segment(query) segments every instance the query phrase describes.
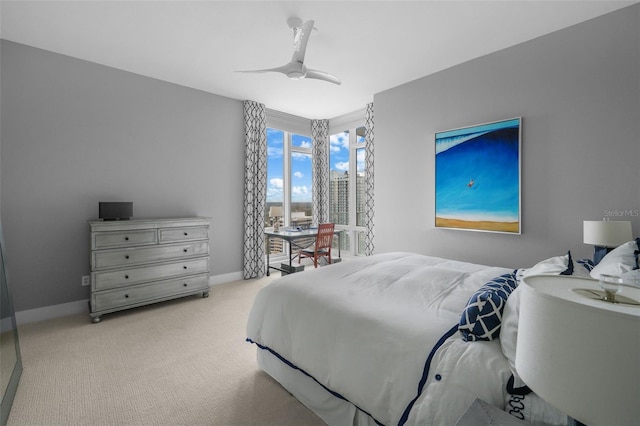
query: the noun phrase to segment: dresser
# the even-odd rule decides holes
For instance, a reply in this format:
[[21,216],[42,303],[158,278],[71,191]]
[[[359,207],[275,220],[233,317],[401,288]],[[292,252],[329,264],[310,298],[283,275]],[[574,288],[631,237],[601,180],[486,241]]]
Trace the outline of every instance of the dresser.
[[194,294],[202,294],[203,298],[209,296],[209,234],[210,218],[202,217],[186,218],[139,219],[116,221],[90,221],[90,256],[91,276],[90,317],[94,323],[100,322],[102,314],[109,313]]

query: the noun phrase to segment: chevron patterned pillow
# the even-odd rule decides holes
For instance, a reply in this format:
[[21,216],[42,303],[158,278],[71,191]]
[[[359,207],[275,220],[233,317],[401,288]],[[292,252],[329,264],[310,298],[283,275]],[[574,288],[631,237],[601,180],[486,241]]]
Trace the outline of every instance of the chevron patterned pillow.
[[587,259],[580,259],[575,262],[576,263],[579,265],[580,265],[585,269],[590,272],[594,267],[594,265],[592,259],[591,259],[585,258]]
[[518,285],[515,272],[502,275],[493,279],[478,289],[469,300],[465,308],[462,313],[458,329],[461,332],[463,341],[488,341],[493,339],[499,337],[502,318],[502,313],[507,299],[511,293]]

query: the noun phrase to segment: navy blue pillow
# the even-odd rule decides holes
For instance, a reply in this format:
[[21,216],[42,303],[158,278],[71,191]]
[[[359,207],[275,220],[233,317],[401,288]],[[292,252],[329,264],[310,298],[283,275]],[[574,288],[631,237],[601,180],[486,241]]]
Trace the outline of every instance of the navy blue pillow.
[[574,271],[574,268],[572,256],[570,250],[567,253],[568,258],[568,262],[567,269],[564,271],[559,274],[561,275],[573,275]]
[[493,339],[499,337],[502,318],[502,314],[506,302],[509,296],[518,285],[517,278],[514,272],[497,277],[485,284],[472,295],[462,313],[458,328],[462,335],[463,341],[488,341]]
[[576,261],[576,263],[577,263],[583,267],[589,272],[593,269],[595,265],[594,264],[592,260],[593,259],[581,259]]

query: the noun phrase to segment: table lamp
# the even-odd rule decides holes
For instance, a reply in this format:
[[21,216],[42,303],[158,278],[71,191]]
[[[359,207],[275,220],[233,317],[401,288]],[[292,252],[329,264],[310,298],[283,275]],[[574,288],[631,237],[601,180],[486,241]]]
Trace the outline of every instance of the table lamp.
[[271,206],[269,209],[269,217],[270,217],[272,221],[272,225],[274,226],[274,230],[277,231],[279,230],[279,218],[283,216],[283,210],[282,206]]
[[526,276],[522,282],[520,311],[515,364],[519,377],[541,398],[578,421],[589,426],[615,426],[637,425],[640,418],[640,303],[640,288],[624,287],[621,292],[630,303],[610,303],[584,294],[599,290],[598,280],[561,276]]
[[632,239],[632,229],[630,221],[612,221],[604,220],[600,221],[583,221],[583,243],[595,245],[593,262],[597,265],[607,253],[616,247]]

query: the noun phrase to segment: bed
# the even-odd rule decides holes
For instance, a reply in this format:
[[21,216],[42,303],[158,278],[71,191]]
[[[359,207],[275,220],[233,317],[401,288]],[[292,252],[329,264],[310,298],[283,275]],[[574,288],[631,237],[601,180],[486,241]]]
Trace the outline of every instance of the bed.
[[[257,346],[257,365],[275,379],[299,400],[330,425],[453,425],[477,397],[522,419],[534,409],[542,413],[538,418],[552,424],[565,424],[567,417],[534,396],[514,375],[510,350],[515,354],[517,323],[517,306],[508,327],[500,327],[507,298],[516,290],[520,277],[528,271],[532,274],[546,273],[573,274],[579,270],[569,254],[548,259],[527,270],[488,266],[410,253],[394,252],[348,260],[331,266],[278,278],[261,289],[255,299],[247,324],[247,341]],[[506,331],[509,342],[501,343],[500,333]],[[487,316],[487,306],[496,311]]]

